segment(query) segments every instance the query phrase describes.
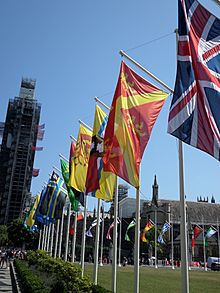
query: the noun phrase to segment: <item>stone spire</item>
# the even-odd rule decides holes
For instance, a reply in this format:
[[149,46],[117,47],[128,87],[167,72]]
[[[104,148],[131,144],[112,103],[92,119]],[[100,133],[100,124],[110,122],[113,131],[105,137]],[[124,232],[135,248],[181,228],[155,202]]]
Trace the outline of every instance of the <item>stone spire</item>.
[[152,186],[153,191],[152,194],[152,204],[156,206],[158,206],[158,186],[156,176],[155,174],[154,179],[154,184]]

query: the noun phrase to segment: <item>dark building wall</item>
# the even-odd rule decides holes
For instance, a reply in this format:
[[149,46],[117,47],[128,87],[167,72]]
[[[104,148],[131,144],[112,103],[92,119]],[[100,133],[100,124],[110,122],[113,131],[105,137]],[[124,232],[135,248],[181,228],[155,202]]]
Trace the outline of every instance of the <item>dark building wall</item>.
[[25,195],[30,192],[35,151],[33,150],[33,146],[36,146],[37,135],[40,116],[41,107],[34,98],[34,93],[35,83],[30,80],[31,88],[28,94],[29,87],[28,89],[29,80],[27,80],[25,84],[25,88],[23,88],[23,80],[22,83],[20,93],[20,97],[16,97],[12,100],[9,101],[4,130],[0,155],[0,169],[1,173],[0,180],[0,223],[7,223],[17,218],[21,215],[23,207]]

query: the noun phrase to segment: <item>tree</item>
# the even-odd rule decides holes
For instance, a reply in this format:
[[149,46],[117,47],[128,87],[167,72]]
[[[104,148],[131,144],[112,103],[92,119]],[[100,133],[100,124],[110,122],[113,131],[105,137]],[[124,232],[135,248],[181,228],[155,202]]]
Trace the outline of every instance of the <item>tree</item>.
[[38,234],[30,231],[24,226],[24,220],[21,218],[14,220],[8,227],[8,238],[11,244],[15,246],[16,247],[24,247],[28,249],[32,249],[37,248],[38,236]]
[[8,240],[8,235],[7,226],[5,225],[0,225],[0,246],[2,246],[6,244]]

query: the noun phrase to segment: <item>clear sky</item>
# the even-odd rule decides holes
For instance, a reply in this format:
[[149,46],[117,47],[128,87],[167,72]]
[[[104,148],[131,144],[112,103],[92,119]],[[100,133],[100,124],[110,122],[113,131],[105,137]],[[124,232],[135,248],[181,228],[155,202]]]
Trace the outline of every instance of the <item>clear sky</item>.
[[[38,141],[37,145],[45,147],[43,151],[36,153],[34,167],[41,169],[38,178],[33,178],[31,191],[35,194],[42,189],[43,182],[47,181],[53,165],[60,168],[59,153],[69,157],[70,135],[77,137],[80,119],[92,127],[95,107],[94,97],[97,96],[110,107],[118,77],[121,59],[119,52],[120,48],[135,59],[170,87],[174,87],[176,71],[176,41],[174,30],[177,26],[177,0],[138,1],[124,0],[105,1],[101,0],[85,1],[63,0],[9,0],[0,2],[0,121],[5,121],[8,99],[18,96],[22,77],[36,79],[36,97],[42,105],[41,122],[46,124],[45,136],[43,141]],[[141,198],[151,199],[153,178],[156,173],[159,186],[159,197],[166,199],[179,199],[178,162],[178,152],[176,139],[167,133],[167,125],[170,102],[170,96],[164,106],[154,127],[151,138],[144,154],[141,166]],[[196,200],[197,196],[208,197],[214,196],[219,204],[220,200],[220,163],[210,156],[185,144],[184,149],[185,179],[185,191],[187,200]],[[216,15],[220,18],[220,7],[212,1],[203,0],[199,1]],[[88,203],[91,210],[94,206],[95,202],[92,198]],[[129,191],[130,196],[135,196],[135,191],[132,187]],[[130,62],[126,63],[140,73]],[[141,75],[152,82],[146,75]]]

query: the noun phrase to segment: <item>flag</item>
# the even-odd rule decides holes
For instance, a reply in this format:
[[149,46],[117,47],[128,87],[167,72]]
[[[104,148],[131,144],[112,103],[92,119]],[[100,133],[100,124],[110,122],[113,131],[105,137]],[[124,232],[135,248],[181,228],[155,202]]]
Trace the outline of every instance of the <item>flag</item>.
[[103,158],[104,166],[104,170],[114,173],[135,187],[139,189],[139,172],[141,159],[145,148],[149,140],[153,126],[168,94],[151,84],[136,73],[131,69],[122,61],[121,66],[120,73],[109,116],[104,138],[104,154]]
[[32,145],[32,150],[35,151],[42,151],[43,149],[43,147],[33,146]]
[[158,240],[159,243],[164,245],[165,244],[166,244],[161,233],[160,235],[159,233]]
[[[74,235],[75,231],[74,230],[74,220],[69,230],[70,235]],[[83,215],[81,214],[80,213],[77,217],[77,222],[83,220]]]
[[69,159],[69,172],[71,175],[71,170],[72,162],[74,158],[74,153],[76,145],[75,144],[72,140],[71,142],[70,150]]
[[74,158],[72,162],[71,173],[70,178],[69,185],[80,192],[84,192],[85,190],[86,177],[87,173],[88,164],[90,149],[92,137],[92,132],[85,127],[81,124],[80,123],[80,128],[74,154]]
[[[95,219],[91,224],[89,228],[86,233],[86,236],[91,237],[93,237],[93,235],[91,231],[93,227],[95,227],[97,224],[97,219]],[[101,217],[100,220],[100,224],[102,220],[102,219]]]
[[191,0],[179,1],[179,18],[178,33],[179,31],[178,44],[177,69],[176,80],[173,97],[170,108],[168,123],[168,132],[182,141],[203,151],[220,160],[220,118],[219,114],[220,102],[220,30],[220,20],[213,15],[196,1]]
[[166,244],[163,238],[163,236],[170,228],[171,227],[169,223],[167,222],[165,222],[162,228],[161,232],[158,237],[158,242],[162,244]]
[[195,239],[200,235],[203,230],[200,226],[196,225],[193,230],[192,237],[191,245],[192,247],[192,254],[194,257],[194,255]]
[[103,167],[103,158],[102,160],[103,152],[103,142],[104,134],[108,118],[105,112],[97,105],[96,106],[95,116],[94,120],[93,129],[92,141],[89,160],[88,167],[86,182],[86,193],[93,196],[106,201],[112,201],[113,197],[113,194],[116,182],[116,175],[109,172],[104,172]]
[[37,177],[39,175],[39,171],[41,170],[33,168],[32,172],[32,176],[35,177]]
[[64,186],[64,182],[62,178],[61,178],[54,172],[53,172],[50,179],[49,180],[47,185],[43,190],[41,194],[41,198],[38,207],[35,218],[37,221],[42,223],[45,225],[47,225],[57,219],[61,218],[62,213],[64,204],[65,204],[67,192]]
[[210,238],[217,232],[215,228],[211,226],[211,228],[210,226],[205,236],[205,245],[209,244],[207,242],[209,238]]
[[73,189],[70,188],[69,183],[69,163],[62,159],[60,159],[62,175],[66,186],[67,190],[71,205],[73,210],[77,212],[78,210],[78,202],[75,197],[75,193],[74,195]]
[[53,221],[59,219],[62,217],[63,209],[64,206],[66,201],[67,193],[64,180],[61,178],[53,171],[53,173],[50,181],[48,185],[49,189],[49,191],[51,194],[50,200],[48,208],[47,216],[49,217],[50,222],[55,222]]
[[131,241],[130,237],[129,237],[128,233],[130,229],[136,226],[136,220],[135,219],[128,225],[125,235],[125,240],[127,241]]
[[38,205],[40,201],[40,196],[42,195],[38,194],[36,197],[36,198],[32,207],[30,210],[29,214],[25,221],[25,225],[30,229],[32,229],[33,225],[34,227],[35,221],[34,216],[37,209]]
[[44,129],[40,129],[39,127],[37,134],[37,139],[41,141],[43,140],[45,131]]
[[154,222],[153,221],[149,219],[149,220],[145,226],[145,227],[142,232],[141,235],[141,240],[144,242],[148,242],[146,238],[146,233],[155,226]]
[[[108,230],[106,237],[106,239],[111,240],[112,240],[111,234],[114,227],[114,221],[113,221]],[[118,217],[117,222],[118,225],[120,223],[120,219]]]

